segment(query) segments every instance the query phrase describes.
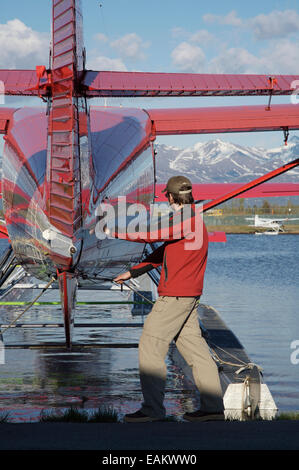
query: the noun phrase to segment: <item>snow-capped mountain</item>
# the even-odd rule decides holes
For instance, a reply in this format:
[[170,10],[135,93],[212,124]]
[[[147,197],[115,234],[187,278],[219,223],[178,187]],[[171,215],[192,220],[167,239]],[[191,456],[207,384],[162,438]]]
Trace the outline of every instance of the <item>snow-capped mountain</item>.
[[[249,181],[262,175],[282,165],[299,157],[299,136],[293,136],[289,141],[287,146],[283,146],[271,149],[266,149],[259,147],[247,147],[217,139],[202,143],[197,143],[193,146],[185,149],[158,144],[156,146],[157,183],[165,182],[169,177],[179,174],[183,174],[189,177],[195,183],[217,183],[232,182],[236,183]],[[275,182],[299,182],[299,167],[286,173],[274,179]]]

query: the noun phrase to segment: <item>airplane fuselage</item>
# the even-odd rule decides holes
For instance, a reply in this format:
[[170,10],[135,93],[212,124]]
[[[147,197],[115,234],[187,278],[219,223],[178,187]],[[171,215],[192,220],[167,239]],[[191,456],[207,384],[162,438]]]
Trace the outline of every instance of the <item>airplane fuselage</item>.
[[[154,201],[154,161],[153,138],[151,134],[151,122],[146,112],[134,109],[110,108],[98,108],[92,107],[88,113],[80,115],[79,156],[79,181],[71,182],[79,187],[76,191],[80,193],[79,212],[68,209],[69,199],[65,198],[65,207],[61,203],[61,195],[68,192],[67,180],[68,172],[64,170],[65,162],[61,159],[61,174],[57,168],[54,175],[50,166],[51,158],[49,151],[49,117],[44,110],[29,108],[16,111],[6,139],[3,160],[3,198],[7,228],[16,258],[28,272],[40,279],[46,279],[59,268],[71,272],[80,280],[88,279],[92,282],[97,279],[110,278],[140,259],[144,248],[143,244],[114,239],[98,239],[96,230],[97,218],[96,214],[97,208],[102,201],[113,201],[119,196],[126,196],[128,202],[141,202],[147,206]],[[71,236],[63,226],[64,216],[66,221],[72,218],[77,228]],[[53,199],[53,194],[60,194],[60,202]],[[53,190],[53,179],[56,185]]]

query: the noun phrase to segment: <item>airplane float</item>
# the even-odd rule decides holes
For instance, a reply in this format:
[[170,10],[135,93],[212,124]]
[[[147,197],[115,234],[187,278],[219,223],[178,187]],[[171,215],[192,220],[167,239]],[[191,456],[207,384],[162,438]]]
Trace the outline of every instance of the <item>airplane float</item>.
[[[7,95],[40,97],[45,103],[45,109],[0,107],[0,133],[4,134],[5,144],[4,148],[2,190],[6,230],[15,257],[24,270],[39,279],[47,281],[54,275],[58,277],[65,328],[66,343],[70,347],[77,284],[100,283],[112,278],[140,260],[145,250],[145,244],[110,238],[99,240],[95,234],[97,208],[104,199],[112,201],[119,196],[125,196],[129,202],[154,203],[157,189],[155,182],[155,160],[160,156],[155,154],[154,141],[158,135],[275,131],[282,131],[286,137],[289,131],[299,129],[299,107],[293,104],[271,105],[271,97],[278,95],[291,95],[299,75],[228,75],[94,71],[85,69],[86,55],[83,43],[83,26],[79,0],[52,0],[52,36],[49,67],[37,66],[35,70],[0,70],[0,77]],[[160,109],[144,109],[90,106],[89,101],[95,97],[152,97],[253,96],[266,96],[267,105]],[[203,211],[236,197],[299,165],[299,158],[253,181],[237,187],[226,186],[203,205]],[[202,192],[200,200],[210,199]]]

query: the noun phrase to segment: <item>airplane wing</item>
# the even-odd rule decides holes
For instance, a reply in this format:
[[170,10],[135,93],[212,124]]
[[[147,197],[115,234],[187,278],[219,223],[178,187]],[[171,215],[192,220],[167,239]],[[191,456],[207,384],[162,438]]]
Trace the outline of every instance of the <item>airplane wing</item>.
[[[288,221],[299,220],[299,218],[287,217],[289,218],[262,218],[257,221],[261,223],[266,225],[274,223],[278,224],[283,222]],[[246,217],[245,220],[255,220],[255,218],[253,217]]]
[[271,222],[278,223],[282,222],[287,221],[299,220],[298,218],[289,217],[287,218],[283,218],[279,219],[275,218],[276,219],[271,219],[270,218]]
[[[233,96],[266,95],[291,95],[296,88],[296,81],[299,80],[299,75],[278,75],[274,77],[267,75],[239,74],[205,74],[171,73],[132,72],[100,71],[84,70],[81,75],[79,86],[87,97],[115,97],[192,96]],[[40,96],[48,94],[47,86],[50,82],[50,78],[44,66],[37,66],[35,70],[0,70],[0,80],[4,87],[4,94],[9,95]]]
[[3,85],[3,94],[7,95],[38,96],[39,94],[38,85],[37,87],[38,81],[37,74],[36,70],[0,70],[0,81]]
[[[251,198],[293,196],[299,196],[299,183],[265,183],[246,191],[246,192],[236,196],[236,198]],[[244,185],[244,183],[213,183],[207,184],[193,183],[193,195],[195,200],[212,200],[216,199],[222,195],[232,191],[236,190]],[[166,201],[165,194],[161,191],[166,187],[166,183],[156,185],[156,201]]]
[[281,105],[272,105],[270,111],[264,105],[252,106],[234,106],[198,108],[156,109],[146,110],[153,124],[153,133],[157,135],[192,134],[196,134],[242,132],[267,131],[276,131],[281,130],[285,127],[291,130],[299,129],[299,111],[298,107],[291,104],[285,104]]
[[256,95],[287,95],[292,93],[296,87],[295,81],[299,79],[299,75],[278,75],[274,77],[269,77],[269,75],[237,74],[206,74],[130,72],[96,71],[88,70],[83,73],[82,84],[88,97],[127,97],[180,96],[233,96]]

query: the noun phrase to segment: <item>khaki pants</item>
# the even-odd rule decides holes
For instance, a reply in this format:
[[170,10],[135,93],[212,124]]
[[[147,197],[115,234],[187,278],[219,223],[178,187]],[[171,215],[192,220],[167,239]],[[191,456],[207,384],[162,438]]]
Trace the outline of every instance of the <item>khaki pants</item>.
[[165,359],[171,342],[175,337],[177,348],[192,370],[195,383],[200,393],[201,407],[202,411],[212,412],[223,411],[222,391],[217,366],[210,354],[209,348],[201,333],[199,325],[197,309],[198,299],[194,297],[174,297],[162,296],[157,299],[152,310],[146,319],[139,345],[139,366],[141,386],[144,399],[141,410],[147,415],[153,417],[164,418],[166,410],[163,404],[166,376],[166,368]]

